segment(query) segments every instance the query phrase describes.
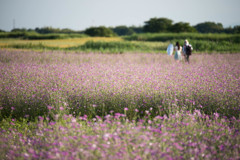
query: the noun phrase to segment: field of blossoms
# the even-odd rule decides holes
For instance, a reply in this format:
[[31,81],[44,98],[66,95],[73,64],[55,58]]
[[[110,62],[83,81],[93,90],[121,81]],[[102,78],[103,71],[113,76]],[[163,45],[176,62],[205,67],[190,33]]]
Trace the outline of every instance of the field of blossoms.
[[47,51],[14,50],[0,49],[0,159],[135,159],[139,160],[144,159],[240,159],[240,54],[198,54],[190,56],[190,64],[183,62],[176,63],[173,58],[164,54],[133,53],[115,54],[86,53],[71,53],[60,51]]

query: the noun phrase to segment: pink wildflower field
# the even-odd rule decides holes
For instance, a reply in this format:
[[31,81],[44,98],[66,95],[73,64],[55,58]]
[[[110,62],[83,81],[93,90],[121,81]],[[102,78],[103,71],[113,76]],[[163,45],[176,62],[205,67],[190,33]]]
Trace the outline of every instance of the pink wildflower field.
[[193,54],[190,58],[190,64],[183,62],[176,62],[174,58],[165,54],[145,53],[104,54],[96,53],[78,53],[58,51],[46,51],[14,50],[0,49],[0,159],[105,159],[132,159],[136,160],[151,159],[240,159],[240,69],[240,54]]

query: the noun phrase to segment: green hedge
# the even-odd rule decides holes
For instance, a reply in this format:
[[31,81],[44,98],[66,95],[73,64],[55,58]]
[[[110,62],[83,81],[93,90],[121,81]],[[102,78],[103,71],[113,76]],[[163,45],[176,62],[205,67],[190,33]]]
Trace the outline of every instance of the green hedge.
[[146,33],[144,34],[136,34],[129,36],[127,36],[123,37],[127,40],[144,41],[163,41],[161,42],[176,40],[176,39],[179,40],[183,41],[186,39],[197,40],[214,41],[214,42],[227,41],[233,43],[240,43],[240,34],[220,34],[214,33],[216,34],[210,33],[212,34],[191,33],[162,33],[154,34]]
[[71,33],[67,34],[59,33],[40,34],[35,32],[7,32],[5,32],[0,33],[0,38],[14,38],[27,39],[31,39],[29,40],[33,39],[35,40],[36,39],[57,39],[74,38],[78,38],[87,37],[87,35],[78,33]]

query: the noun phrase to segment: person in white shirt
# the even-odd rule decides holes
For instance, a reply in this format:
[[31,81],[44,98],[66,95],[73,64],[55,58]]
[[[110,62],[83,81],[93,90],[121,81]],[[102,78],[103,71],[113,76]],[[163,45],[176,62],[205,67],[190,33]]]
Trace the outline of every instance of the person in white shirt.
[[174,47],[175,53],[174,58],[177,62],[178,61],[182,60],[182,54],[181,56],[182,48],[179,44],[179,42],[176,42],[176,46]]

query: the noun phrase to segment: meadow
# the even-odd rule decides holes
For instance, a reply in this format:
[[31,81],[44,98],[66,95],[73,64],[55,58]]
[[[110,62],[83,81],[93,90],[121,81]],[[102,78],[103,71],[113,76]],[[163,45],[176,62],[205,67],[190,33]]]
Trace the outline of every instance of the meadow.
[[0,48],[7,48],[22,49],[42,51],[54,51],[58,50],[66,52],[81,52],[88,53],[92,52],[97,53],[121,53],[130,52],[135,53],[139,52],[150,53],[155,53],[164,52],[169,44],[169,42],[151,42],[131,41],[127,41],[125,40],[121,37],[86,37],[82,38],[78,38],[60,39],[30,40],[13,38],[11,39],[0,39]]
[[[158,33],[154,34],[152,33],[134,34],[129,36],[113,37],[90,37],[86,35],[82,34],[54,34],[54,38],[52,34],[39,34],[36,36],[32,33],[25,32],[23,33],[12,33],[4,33],[0,34],[0,48],[8,48],[23,49],[43,51],[49,51],[60,50],[66,52],[103,53],[124,53],[128,52],[137,53],[164,53],[167,47],[170,43],[174,44],[178,41],[182,46],[185,39],[188,39],[194,49],[193,51],[195,54],[204,53],[240,53],[240,35],[238,34],[208,33],[210,34],[192,33]],[[20,35],[29,35],[25,37]],[[12,34],[15,36],[8,36]]]
[[0,49],[0,155],[0,159],[139,159],[240,159],[240,135],[240,97],[240,54],[193,54],[190,58],[190,65],[183,61],[178,63],[174,61],[173,57],[156,53],[130,53],[114,54],[76,51],[72,52],[57,50],[44,50]]

